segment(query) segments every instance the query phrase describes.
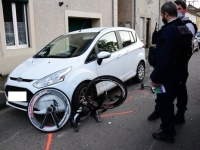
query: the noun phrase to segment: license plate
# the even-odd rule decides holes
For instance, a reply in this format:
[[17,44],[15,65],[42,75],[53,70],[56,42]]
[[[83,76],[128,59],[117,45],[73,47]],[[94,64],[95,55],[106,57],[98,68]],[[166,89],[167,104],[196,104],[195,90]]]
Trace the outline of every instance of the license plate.
[[15,91],[17,92],[13,91],[9,91],[11,92],[8,92],[8,101],[27,101],[27,95],[26,91]]

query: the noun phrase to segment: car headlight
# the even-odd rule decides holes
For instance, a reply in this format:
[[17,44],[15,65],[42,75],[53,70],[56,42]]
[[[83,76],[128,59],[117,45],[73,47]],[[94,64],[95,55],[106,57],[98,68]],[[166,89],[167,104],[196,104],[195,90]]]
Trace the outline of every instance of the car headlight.
[[52,85],[53,84],[54,84],[64,81],[65,76],[71,71],[72,67],[70,67],[65,69],[64,69],[49,75],[39,80],[32,85],[35,86],[33,87],[40,88]]

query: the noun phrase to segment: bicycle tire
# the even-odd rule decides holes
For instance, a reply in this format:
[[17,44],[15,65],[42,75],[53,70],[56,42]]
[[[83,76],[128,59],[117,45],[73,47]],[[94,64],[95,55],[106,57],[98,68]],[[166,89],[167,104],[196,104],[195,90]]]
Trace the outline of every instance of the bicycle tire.
[[[93,109],[112,109],[119,106],[120,105],[124,102],[127,96],[127,89],[125,84],[119,79],[113,76],[106,75],[104,76],[100,76],[92,80],[88,85],[86,89],[86,99],[90,108]],[[102,85],[103,87],[103,88],[101,87]],[[111,95],[112,93],[112,97]],[[102,102],[103,100],[103,104]]]
[[42,89],[36,93],[30,101],[27,109],[28,117],[32,125],[37,129],[44,132],[53,132],[58,130],[62,128],[66,124],[70,117],[71,113],[71,108],[69,100],[67,96],[62,92],[56,89]]

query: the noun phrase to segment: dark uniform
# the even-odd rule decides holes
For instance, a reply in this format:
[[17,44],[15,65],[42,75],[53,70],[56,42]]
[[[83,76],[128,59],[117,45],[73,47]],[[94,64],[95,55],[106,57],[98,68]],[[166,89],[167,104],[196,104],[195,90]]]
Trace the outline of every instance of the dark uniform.
[[187,67],[188,61],[191,55],[192,49],[191,45],[192,35],[187,26],[181,21],[182,20],[178,18],[163,26],[161,30],[158,33],[155,54],[156,58],[156,62],[155,67],[150,77],[153,83],[163,84],[167,92],[162,94],[157,94],[156,104],[156,108],[161,118],[162,123],[161,124],[161,129],[167,134],[173,134],[175,130],[174,125],[174,117],[175,119],[174,110],[174,106],[173,102],[177,96],[179,89],[180,84],[184,82],[187,71]]

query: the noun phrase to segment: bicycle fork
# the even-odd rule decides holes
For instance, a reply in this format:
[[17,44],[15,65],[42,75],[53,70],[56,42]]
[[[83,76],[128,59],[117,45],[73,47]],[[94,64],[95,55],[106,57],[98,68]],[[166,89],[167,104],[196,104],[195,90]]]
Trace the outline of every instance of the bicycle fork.
[[[99,112],[98,109],[100,109],[104,101],[107,97],[107,92],[105,91],[101,98],[100,99],[100,100],[97,107],[92,109],[93,108],[88,108],[90,109],[90,113],[89,114],[94,117],[94,118],[96,122],[100,122],[99,115],[100,114],[108,110],[106,109],[104,109]],[[71,116],[70,118],[71,124],[73,127],[75,132],[78,132],[79,127],[78,126],[78,122],[80,122],[80,113],[81,113],[83,109],[81,105],[78,110],[76,112],[74,111]]]
[[98,109],[100,109],[104,101],[107,97],[107,91],[104,91],[104,93],[102,97],[101,97],[97,107],[95,109],[91,109],[91,114],[94,118],[96,122],[100,122],[101,120],[99,118],[99,114],[100,114],[108,110],[106,109],[104,109],[99,112]]
[[73,113],[70,118],[71,125],[73,126],[75,132],[78,132],[79,126],[78,128],[78,123],[80,120],[80,114],[82,111],[82,106],[80,107],[79,108],[76,112],[77,113]]

